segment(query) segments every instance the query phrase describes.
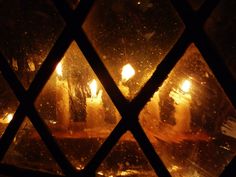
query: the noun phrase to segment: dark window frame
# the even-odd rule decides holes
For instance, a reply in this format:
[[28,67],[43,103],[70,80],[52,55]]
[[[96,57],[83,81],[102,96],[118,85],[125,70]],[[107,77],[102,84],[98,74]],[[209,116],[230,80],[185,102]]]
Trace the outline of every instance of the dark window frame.
[[[62,170],[65,176],[95,176],[96,170],[123,134],[127,131],[131,131],[154,170],[159,177],[164,177],[171,176],[150,142],[144,131],[138,121],[138,116],[143,107],[166,78],[175,65],[179,60],[189,45],[193,42],[199,50],[207,63],[219,82],[235,108],[236,102],[236,97],[235,92],[236,88],[234,79],[208,38],[203,28],[204,23],[221,0],[206,0],[198,11],[193,11],[189,5],[185,0],[170,0],[172,4],[185,24],[185,29],[183,33],[164,59],[157,67],[152,76],[144,86],[136,97],[130,102],[126,100],[108,72],[95,50],[92,46],[82,28],[82,25],[95,0],[81,0],[78,6],[73,12],[63,0],[52,0],[66,23],[66,26],[62,32],[40,68],[28,90],[24,88],[2,54],[0,52],[0,69],[4,77],[10,86],[20,103],[14,115],[13,119],[9,124],[0,140],[0,161],[3,159],[15,136],[26,116],[28,116],[30,120],[36,129],[49,150]],[[60,149],[56,141],[52,136],[51,132],[38,113],[34,106],[34,102],[53,72],[56,66],[61,59],[73,40],[75,40],[91,67],[94,71],[120,113],[122,118],[118,124],[108,137],[94,156],[83,170],[79,171],[71,164]],[[12,165],[0,164],[0,174],[11,176],[44,176],[46,177],[61,176],[39,171],[16,167]],[[232,173],[236,167],[236,156],[222,172],[221,176],[225,177]]]

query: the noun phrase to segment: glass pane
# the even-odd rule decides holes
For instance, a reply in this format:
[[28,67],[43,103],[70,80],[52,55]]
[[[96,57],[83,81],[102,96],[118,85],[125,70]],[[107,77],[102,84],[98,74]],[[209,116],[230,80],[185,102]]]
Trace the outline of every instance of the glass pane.
[[0,30],[0,51],[5,55],[13,69],[24,86],[28,88],[30,84],[33,79],[35,74],[43,62],[58,36],[64,27],[64,23],[58,13],[55,9],[51,1],[33,0],[35,1],[23,0],[9,0],[7,1],[0,1],[0,23],[1,21]]
[[180,19],[172,7],[169,1],[165,0],[155,0],[157,1],[147,0],[142,1],[136,0],[97,0],[94,5],[87,18],[83,27],[88,37],[113,78],[125,96],[129,99],[133,98],[154,72],[157,66],[168,52],[181,34],[184,28],[184,26]]
[[236,154],[236,111],[228,99],[214,76],[210,70],[196,47],[192,43],[163,84],[146,105],[140,115],[140,121],[147,134],[156,150],[173,176],[198,176],[202,177],[218,176],[222,172],[224,168]]
[[3,163],[8,164],[14,165],[19,167],[35,169],[36,170],[51,172],[59,174],[63,173],[54,160],[51,154],[48,150],[38,133],[35,129],[31,123],[28,118],[23,122],[13,142],[7,152],[3,160]]
[[187,0],[188,2],[191,6],[193,10],[197,11],[205,1],[206,0]]
[[79,169],[84,168],[85,164],[87,163],[116,125],[120,119],[118,112],[107,94],[93,71],[90,67],[80,50],[75,42],[73,42],[42,91],[36,102],[36,106],[40,114],[44,119],[52,131],[53,134],[63,150],[72,163]]
[[221,0],[219,4],[208,19],[205,25],[205,29],[208,35],[213,42],[215,46],[218,50],[235,79],[236,79],[236,62],[235,58],[236,54],[236,37],[235,33],[236,29],[236,13],[235,9],[236,5],[236,1],[234,0]]
[[0,110],[0,139],[2,135],[7,127],[7,126],[12,119],[15,112],[19,103],[15,96],[13,92],[3,77],[0,70],[0,73]]
[[133,177],[131,176],[140,177],[146,176],[151,177],[156,177],[155,171],[152,168],[133,136],[130,132],[126,132],[121,138],[106,158],[97,171],[97,176],[101,177],[116,176]]

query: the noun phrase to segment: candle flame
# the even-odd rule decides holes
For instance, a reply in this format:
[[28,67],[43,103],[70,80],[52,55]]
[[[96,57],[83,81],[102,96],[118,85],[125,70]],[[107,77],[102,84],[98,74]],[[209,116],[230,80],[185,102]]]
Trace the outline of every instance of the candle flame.
[[63,74],[62,64],[63,63],[59,62],[56,68],[56,73],[60,76],[64,75]]
[[91,93],[91,97],[93,98],[97,96],[97,92],[98,88],[97,87],[97,83],[95,79],[93,79],[89,85],[89,86]]
[[190,90],[191,86],[191,82],[189,80],[185,80],[182,85],[181,88],[181,89],[183,92],[188,93]]
[[121,76],[122,74],[122,81],[127,81],[135,75],[135,71],[133,67],[129,64],[125,64],[127,65],[123,66]]
[[1,120],[0,118],[0,123],[6,124],[11,123],[9,122],[13,119],[13,115],[15,114],[11,113],[9,113],[5,114],[5,115]]

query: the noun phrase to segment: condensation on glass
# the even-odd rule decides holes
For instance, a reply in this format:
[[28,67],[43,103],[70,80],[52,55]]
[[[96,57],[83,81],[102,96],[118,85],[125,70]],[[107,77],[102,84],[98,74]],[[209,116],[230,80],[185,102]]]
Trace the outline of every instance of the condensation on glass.
[[143,1],[139,0],[126,0],[122,1],[118,0],[97,0],[90,12],[83,26],[84,29],[88,37],[116,83],[122,92],[129,100],[133,98],[154,72],[157,66],[168,52],[181,34],[184,28],[183,24],[168,0],[159,0],[155,1],[147,0]]
[[51,130],[53,135],[57,140],[62,149],[71,162],[75,165],[77,169],[82,169],[93,156],[100,146],[120,120],[120,115],[107,94],[93,71],[87,62],[76,43],[73,42],[56,68],[54,72],[38,97],[35,104],[38,111],[41,116],[45,121]]
[[194,44],[191,44],[183,56],[171,72],[163,84],[146,105],[139,116],[141,124],[156,150],[173,176],[198,176],[202,177],[209,176],[219,176],[225,167],[236,154],[236,111],[230,102]]
[[106,158],[102,163],[95,174],[99,177],[118,176],[133,177],[131,176],[140,177],[146,176],[149,177],[156,177],[155,171],[153,169],[146,158],[138,144],[131,133],[132,132],[126,132],[121,138],[118,142],[113,148]]
[[235,33],[236,29],[236,13],[235,9],[236,5],[236,1],[234,0],[221,0],[217,7],[216,8],[208,19],[204,27],[206,32],[212,41],[215,46],[218,50],[219,54],[221,55],[225,62],[225,63],[231,72],[235,79],[236,79],[236,58],[235,60],[236,52],[236,37]]
[[40,67],[43,61],[52,47],[55,41],[64,27],[64,23],[52,3],[52,1],[44,0],[45,1],[39,0],[30,1],[28,0],[9,0],[7,1],[0,1],[0,51],[4,54],[12,68],[25,88],[28,88],[36,73]]
[[56,173],[57,174],[62,174],[62,172],[60,168],[45,145],[38,133],[33,126],[28,118],[26,118],[21,126],[14,139],[10,147],[5,155],[3,160],[2,163],[14,165],[18,167],[29,168],[41,171],[52,172]]
[[19,103],[16,98],[13,92],[3,77],[1,71],[0,72],[0,139],[2,135],[10,122],[11,121]]

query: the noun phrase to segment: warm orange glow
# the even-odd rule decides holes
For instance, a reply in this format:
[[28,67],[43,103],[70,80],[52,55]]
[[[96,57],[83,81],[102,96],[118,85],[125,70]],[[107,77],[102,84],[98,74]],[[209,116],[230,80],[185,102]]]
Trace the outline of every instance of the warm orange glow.
[[56,68],[56,73],[60,76],[64,75],[63,74],[63,71],[62,64],[63,63],[59,62]]
[[98,92],[97,83],[95,79],[93,79],[89,85],[89,86],[91,93],[91,97],[94,98],[97,96],[97,90]]
[[122,81],[126,82],[127,81],[135,75],[135,71],[133,67],[129,64],[125,64],[127,65],[123,66],[121,76],[122,74]]
[[5,124],[11,123],[9,122],[13,119],[13,115],[15,114],[11,113],[7,113],[1,120],[0,118],[0,123]]
[[191,86],[191,82],[189,80],[185,80],[182,85],[181,88],[181,89],[183,92],[188,93],[190,90]]

